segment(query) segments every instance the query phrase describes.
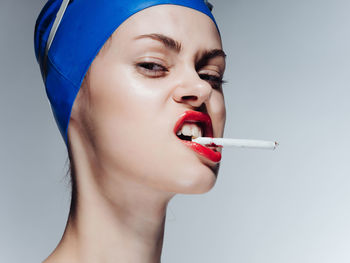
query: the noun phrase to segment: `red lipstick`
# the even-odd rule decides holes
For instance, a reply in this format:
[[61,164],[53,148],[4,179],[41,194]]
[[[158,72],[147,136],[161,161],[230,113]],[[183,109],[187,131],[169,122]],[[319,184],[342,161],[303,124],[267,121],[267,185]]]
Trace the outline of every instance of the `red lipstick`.
[[[179,119],[176,123],[174,128],[174,132],[176,136],[176,132],[181,129],[184,123],[198,123],[202,128],[204,133],[202,137],[213,137],[213,131],[211,119],[209,115],[201,112],[193,111],[186,111],[181,115]],[[179,139],[180,141],[193,150],[199,154],[214,162],[220,162],[221,158],[221,153],[208,147],[202,145],[191,141],[183,140]]]

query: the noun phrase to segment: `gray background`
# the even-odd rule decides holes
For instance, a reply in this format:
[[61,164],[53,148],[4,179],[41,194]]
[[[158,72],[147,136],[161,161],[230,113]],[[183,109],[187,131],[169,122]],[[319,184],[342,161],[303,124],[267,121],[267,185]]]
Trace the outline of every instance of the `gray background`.
[[[225,77],[228,81],[224,88],[228,115],[225,133],[226,137],[279,140],[281,146],[276,151],[224,149],[221,169],[216,186],[206,195],[178,195],[170,202],[169,207],[163,253],[163,262],[241,263],[350,262],[350,166],[349,162],[350,142],[349,97],[350,71],[350,0],[240,0],[228,1],[212,0],[217,21],[221,29],[225,49],[228,55],[228,65]],[[68,168],[65,147],[52,116],[33,51],[33,33],[35,20],[45,0],[0,0],[0,78],[1,84],[0,107],[0,167],[1,171],[0,194],[0,262],[40,262],[54,249],[64,229],[69,206],[69,185],[65,175]]]

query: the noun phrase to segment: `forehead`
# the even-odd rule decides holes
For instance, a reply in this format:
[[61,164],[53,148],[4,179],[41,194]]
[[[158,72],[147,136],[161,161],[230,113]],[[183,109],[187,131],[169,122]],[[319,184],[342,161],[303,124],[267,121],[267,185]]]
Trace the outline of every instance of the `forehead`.
[[161,34],[166,35],[180,42],[185,47],[188,45],[194,45],[198,48],[209,49],[218,48],[222,48],[221,43],[221,39],[213,20],[205,14],[191,8],[175,5],[165,4],[167,5],[159,5],[147,8],[135,14],[129,18],[116,30],[115,34],[119,40],[127,41],[135,39],[138,36],[148,34]]

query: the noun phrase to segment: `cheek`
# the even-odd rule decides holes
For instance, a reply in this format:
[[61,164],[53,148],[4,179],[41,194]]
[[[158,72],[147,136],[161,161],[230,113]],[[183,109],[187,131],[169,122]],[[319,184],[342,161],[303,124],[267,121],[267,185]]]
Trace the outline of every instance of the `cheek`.
[[158,87],[157,82],[144,79],[133,68],[124,65],[118,66],[109,65],[106,70],[96,71],[96,75],[92,76],[91,87],[91,100],[92,116],[91,120],[94,128],[94,140],[96,147],[95,151],[100,159],[111,163],[117,161],[127,163],[138,156],[142,159],[142,157],[155,139],[154,134],[158,127],[155,122],[156,117],[164,106],[164,88]]
[[150,107],[157,107],[157,101],[159,103],[161,94],[156,92],[154,87],[139,77],[133,68],[119,63],[115,65],[111,64],[104,66],[99,66],[104,70],[97,70],[92,82],[91,81],[92,106],[95,113],[100,115],[96,117],[105,117],[119,119],[119,118],[123,119],[136,118],[148,111],[144,111]]
[[212,117],[213,123],[215,119],[215,122],[213,124],[215,128],[214,129],[214,137],[221,137],[223,136],[226,119],[226,110],[224,96],[222,92],[215,91],[212,95],[211,100],[210,109],[207,110],[212,114],[213,118]]

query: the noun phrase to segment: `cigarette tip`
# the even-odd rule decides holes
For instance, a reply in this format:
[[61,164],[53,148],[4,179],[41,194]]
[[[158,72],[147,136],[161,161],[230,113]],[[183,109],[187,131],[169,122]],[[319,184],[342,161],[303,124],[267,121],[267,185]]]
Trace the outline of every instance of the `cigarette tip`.
[[279,143],[275,141],[275,149],[279,144]]

